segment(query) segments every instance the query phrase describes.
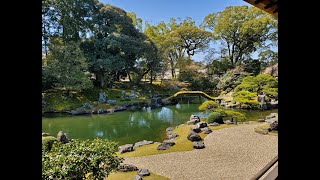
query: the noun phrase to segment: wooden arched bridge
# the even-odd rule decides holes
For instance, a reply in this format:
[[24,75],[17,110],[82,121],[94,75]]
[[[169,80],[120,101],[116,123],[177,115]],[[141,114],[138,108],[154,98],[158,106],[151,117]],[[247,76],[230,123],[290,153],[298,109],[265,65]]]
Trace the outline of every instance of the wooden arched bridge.
[[216,100],[216,98],[211,96],[207,94],[202,91],[180,91],[171,96],[167,98],[165,98],[165,100],[170,101],[177,98],[178,96],[187,95],[196,95],[201,96],[210,100]]

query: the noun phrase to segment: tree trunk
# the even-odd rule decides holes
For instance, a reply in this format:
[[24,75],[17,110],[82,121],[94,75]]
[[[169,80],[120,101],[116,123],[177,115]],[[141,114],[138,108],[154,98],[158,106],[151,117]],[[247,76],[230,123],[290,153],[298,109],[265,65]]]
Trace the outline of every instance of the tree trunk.
[[152,77],[153,73],[152,68],[150,71],[150,83],[152,86],[153,79],[153,75]]
[[100,81],[100,87],[103,88],[104,88],[105,84],[104,77],[104,73],[100,73],[99,75],[100,79],[99,77]]
[[131,83],[132,82],[129,72],[128,74],[129,82]]
[[175,78],[175,68],[173,67],[171,68],[172,78]]

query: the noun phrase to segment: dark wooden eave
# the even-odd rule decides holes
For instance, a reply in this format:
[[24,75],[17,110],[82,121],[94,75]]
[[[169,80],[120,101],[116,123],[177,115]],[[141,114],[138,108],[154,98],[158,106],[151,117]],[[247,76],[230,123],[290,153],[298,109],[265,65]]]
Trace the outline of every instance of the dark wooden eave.
[[252,5],[272,15],[277,18],[278,18],[278,0],[245,0],[243,1],[247,2]]

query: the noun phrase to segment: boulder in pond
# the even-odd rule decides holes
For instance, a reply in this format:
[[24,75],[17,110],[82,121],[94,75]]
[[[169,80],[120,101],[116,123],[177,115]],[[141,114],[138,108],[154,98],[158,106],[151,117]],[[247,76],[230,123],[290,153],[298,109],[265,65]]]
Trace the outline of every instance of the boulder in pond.
[[191,125],[190,130],[191,130],[197,133],[201,132],[201,129],[196,125],[192,126]]
[[197,149],[201,149],[205,148],[205,145],[203,141],[197,141],[193,142],[193,148]]
[[145,145],[152,144],[155,142],[151,141],[150,141],[145,140],[141,141],[134,143],[133,149],[137,149],[135,148]]
[[142,180],[142,177],[138,175],[135,175],[133,178],[133,180]]
[[195,125],[199,128],[202,128],[207,127],[207,123],[205,122],[200,122]]
[[129,152],[133,151],[133,144],[126,144],[118,147],[118,151],[121,153]]
[[201,131],[205,134],[210,134],[212,131],[210,128],[206,127],[202,128],[201,127]]
[[141,169],[138,171],[138,175],[141,176],[149,176],[150,174],[149,170],[147,169]]
[[138,169],[136,166],[128,164],[120,164],[118,168],[118,171],[122,172],[137,171]]
[[69,142],[69,141],[66,135],[63,131],[60,131],[57,135],[57,140],[62,143],[64,144]]
[[193,142],[194,141],[201,141],[202,139],[200,136],[200,135],[193,131],[190,131],[187,137],[187,139]]

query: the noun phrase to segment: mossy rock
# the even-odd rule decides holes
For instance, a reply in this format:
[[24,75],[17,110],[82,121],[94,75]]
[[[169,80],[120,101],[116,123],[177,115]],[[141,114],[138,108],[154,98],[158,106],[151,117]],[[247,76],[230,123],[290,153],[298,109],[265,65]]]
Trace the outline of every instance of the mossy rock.
[[52,147],[53,142],[58,140],[54,137],[52,136],[44,136],[46,137],[42,137],[42,149],[45,151],[50,151]]

